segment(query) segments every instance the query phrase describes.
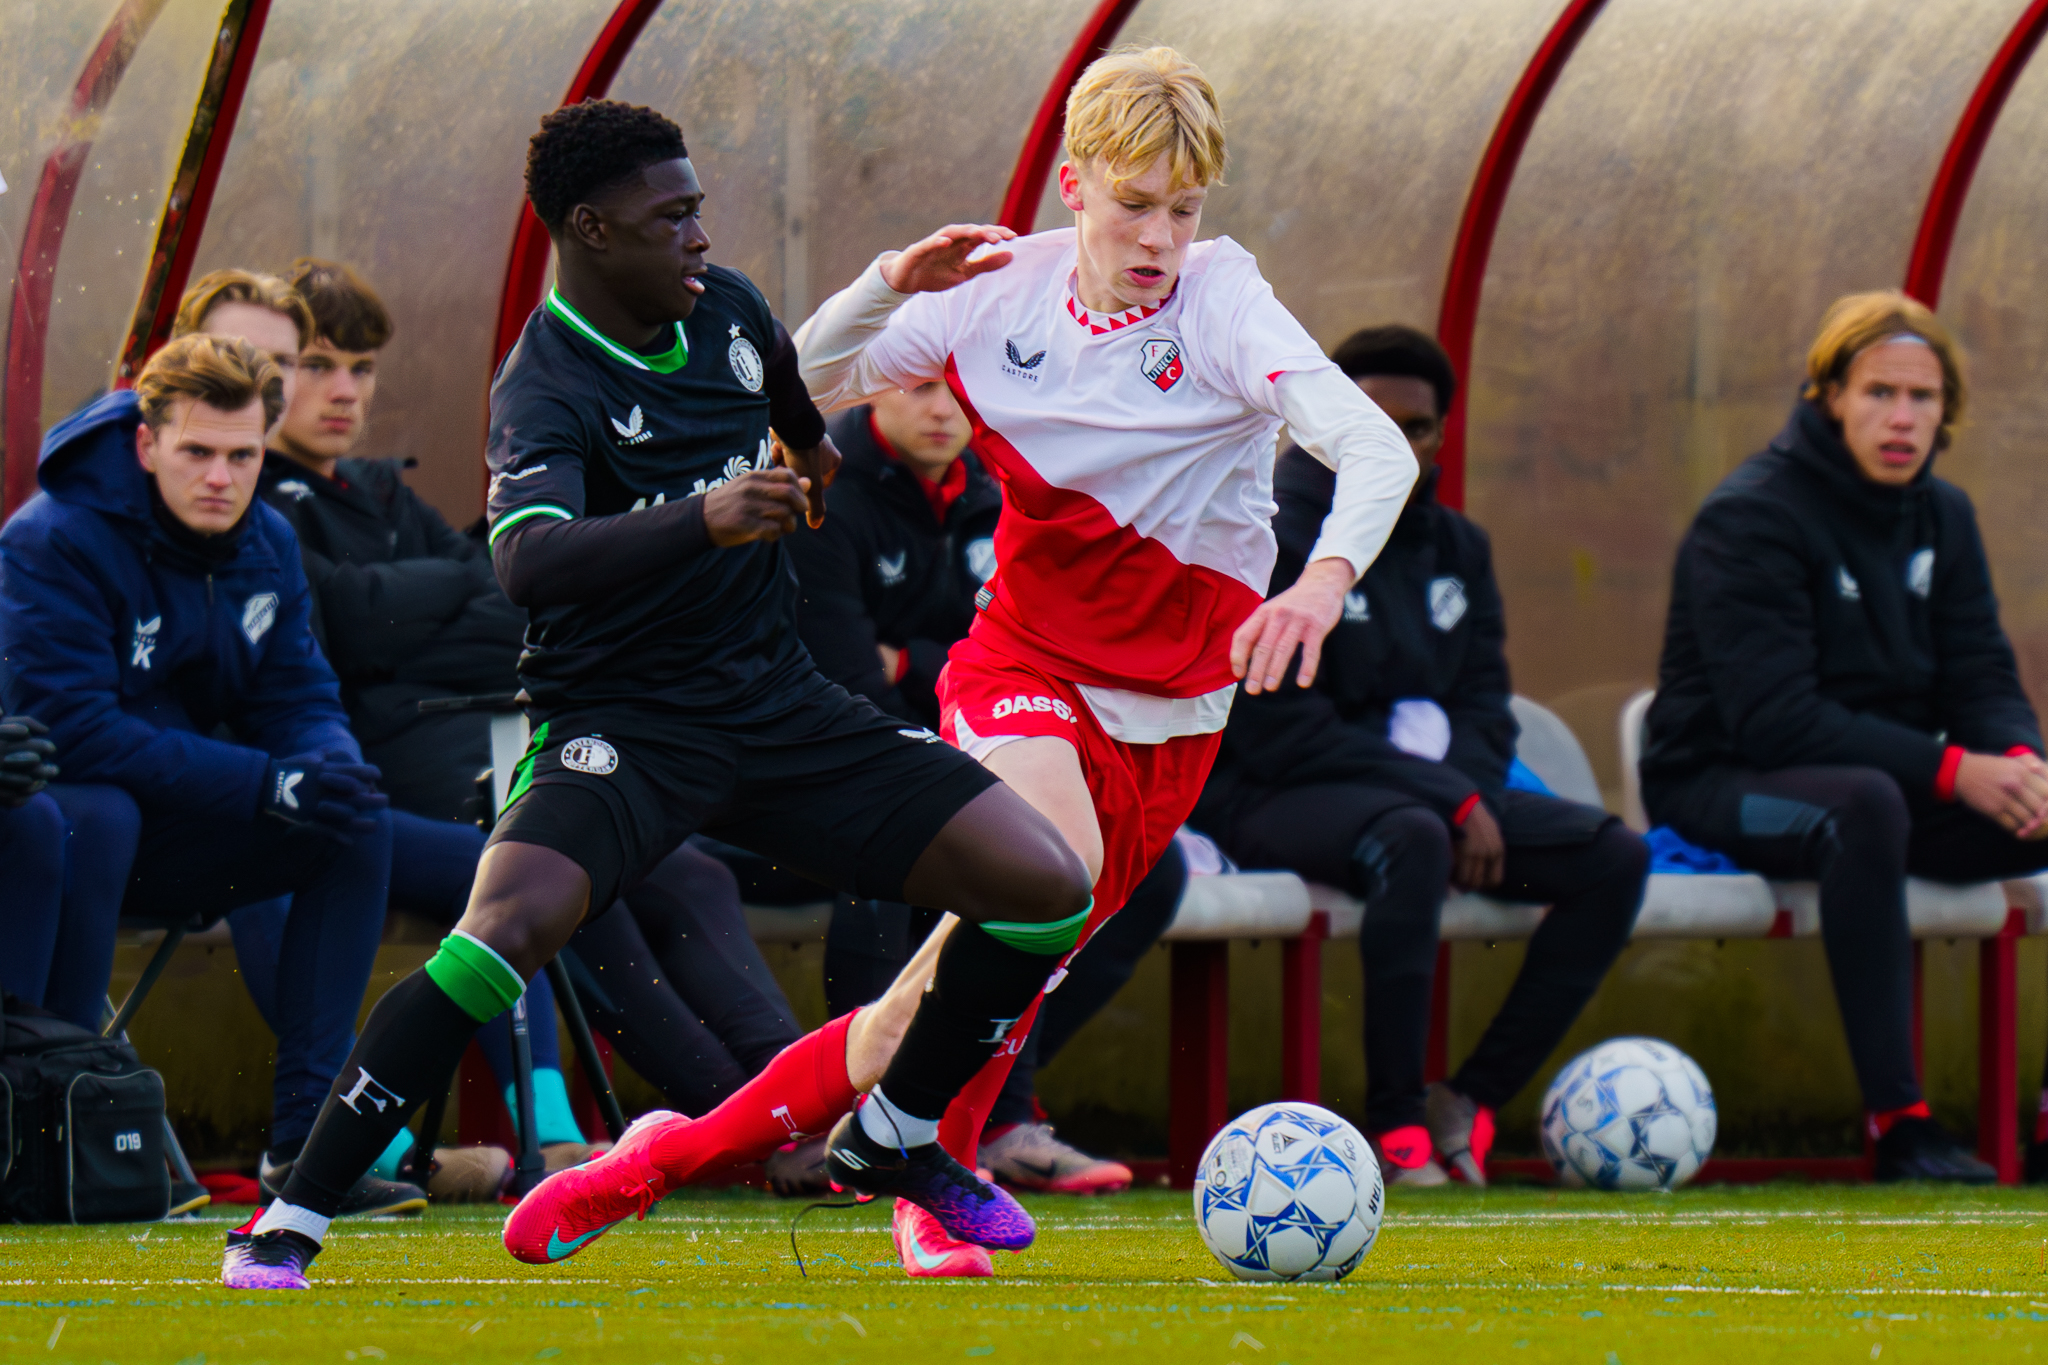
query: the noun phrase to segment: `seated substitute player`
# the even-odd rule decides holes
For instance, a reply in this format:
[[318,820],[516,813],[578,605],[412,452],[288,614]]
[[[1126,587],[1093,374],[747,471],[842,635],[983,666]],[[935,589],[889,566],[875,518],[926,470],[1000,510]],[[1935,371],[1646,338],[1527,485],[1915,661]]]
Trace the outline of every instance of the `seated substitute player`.
[[[1338,347],[1332,358],[1406,433],[1424,473],[1380,557],[1348,596],[1312,689],[1288,688],[1238,700],[1195,820],[1245,865],[1286,867],[1367,901],[1359,942],[1365,977],[1366,1128],[1392,1183],[1431,1185],[1447,1181],[1440,1157],[1467,1181],[1483,1186],[1497,1109],[1527,1084],[1572,1023],[1627,940],[1647,883],[1648,853],[1643,841],[1606,811],[1505,786],[1516,739],[1501,603],[1485,532],[1435,500],[1435,461],[1456,379],[1448,358],[1433,339],[1408,327],[1389,326],[1360,331]],[[1423,1076],[1441,906],[1449,885],[1550,905],[1505,1003],[1457,1074],[1425,1091]],[[1278,590],[1295,580],[1330,504],[1330,472],[1297,446],[1277,462]]]
[[[1278,686],[1298,647],[1304,684],[1355,580],[1381,548],[1413,483],[1417,466],[1400,432],[1329,360],[1273,296],[1250,256],[1227,238],[1195,243],[1203,199],[1224,168],[1222,121],[1207,78],[1169,48],[1102,57],[1085,72],[1068,100],[1061,192],[1077,226],[1020,239],[1002,226],[953,226],[878,260],[806,322],[800,343],[806,385],[829,408],[944,377],[974,425],[976,445],[1005,490],[994,576],[968,638],[954,646],[940,686],[944,733],[1050,819],[1096,881],[1090,928],[1120,907],[1193,809],[1241,675],[1252,693]],[[942,1147],[969,1159],[1008,1066],[1011,1036],[1031,1029],[1044,976],[1013,996],[948,973],[948,962],[976,938],[962,925],[938,953],[936,981],[924,992],[916,959],[895,986],[917,1003],[902,1043],[863,1105],[834,1128],[827,1163],[835,1183],[874,1195],[897,1193],[887,1172]],[[750,1088],[652,1153],[632,1142],[559,1180],[544,1209],[572,1237],[595,1234],[641,1207],[615,1191],[659,1193],[750,1124]],[[1262,602],[1277,550],[1268,520],[1274,440],[1282,423],[1338,472],[1333,510],[1296,586]],[[944,1220],[899,1200],[893,1227],[907,1270],[987,1274],[988,1258]],[[783,1055],[813,1058],[820,1085],[865,1080],[872,1061],[815,1034]],[[981,1038],[980,1051],[930,1063],[938,1036]],[[1039,941],[1062,960],[1074,944]]]
[[[986,1058],[989,1032],[1019,1015],[1087,920],[1088,874],[1051,823],[973,761],[819,677],[794,634],[795,581],[780,539],[805,519],[822,519],[824,487],[839,462],[797,371],[795,348],[743,274],[704,263],[703,195],[678,127],[652,109],[594,100],[546,115],[528,151],[527,193],[557,248],[558,284],[530,320],[492,387],[490,533],[500,581],[533,618],[520,670],[535,733],[481,863],[466,915],[425,968],[396,985],[374,1009],[281,1198],[230,1239],[222,1277],[233,1288],[299,1288],[343,1193],[454,1065],[476,1028],[508,1006],[594,907],[604,908],[697,828],[851,893],[950,908],[967,920],[937,963],[938,988],[979,1008],[906,1037],[893,1062],[925,1085],[958,1088]],[[865,1181],[928,1206],[958,1238],[1027,1246],[1033,1224],[1014,1200],[933,1145],[876,1154]],[[643,1121],[621,1141],[629,1161],[659,1161],[677,1126]],[[569,1231],[543,1216],[539,1245],[573,1248],[603,1228]],[[843,1019],[830,1030],[842,1049],[858,1025]],[[789,453],[777,468],[769,451],[771,426]]]

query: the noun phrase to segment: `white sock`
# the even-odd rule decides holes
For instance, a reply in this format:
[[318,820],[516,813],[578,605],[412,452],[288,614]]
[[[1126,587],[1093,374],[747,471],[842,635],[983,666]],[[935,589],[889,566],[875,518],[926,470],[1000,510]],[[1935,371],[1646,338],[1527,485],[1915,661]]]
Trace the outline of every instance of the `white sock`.
[[253,1236],[281,1229],[297,1232],[318,1244],[322,1243],[332,1220],[306,1209],[291,1205],[280,1198],[272,1201],[251,1230]]
[[876,1086],[858,1111],[859,1122],[869,1138],[882,1146],[897,1149],[929,1145],[938,1139],[939,1120],[910,1116],[889,1102],[880,1088]]

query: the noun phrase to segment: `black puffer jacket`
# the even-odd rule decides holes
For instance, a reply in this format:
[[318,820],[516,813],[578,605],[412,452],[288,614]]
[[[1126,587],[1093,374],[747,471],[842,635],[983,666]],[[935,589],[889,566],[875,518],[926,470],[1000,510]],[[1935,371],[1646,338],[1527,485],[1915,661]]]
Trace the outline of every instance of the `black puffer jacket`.
[[[1384,790],[1389,807],[1420,802],[1448,819],[1476,792],[1499,820],[1510,843],[1576,843],[1597,829],[1605,814],[1564,802],[1504,801],[1502,792],[1518,733],[1505,654],[1502,604],[1484,530],[1434,500],[1434,472],[1400,517],[1385,549],[1347,598],[1344,616],[1324,642],[1317,679],[1310,689],[1296,687],[1291,670],[1278,691],[1252,696],[1240,692],[1193,823],[1230,848],[1234,821],[1282,789],[1338,782]],[[1282,456],[1276,469],[1278,560],[1271,591],[1279,593],[1299,578],[1334,496],[1335,474],[1296,447]],[[1434,700],[1451,721],[1450,745],[1442,763],[1407,754],[1386,738],[1393,705],[1404,698]]]
[[1932,475],[1932,462],[1905,488],[1888,488],[1863,478],[1832,420],[1815,404],[1802,400],[1772,445],[1732,472],[1702,505],[1678,552],[1659,680],[1641,772],[1653,817],[1661,791],[1717,765],[1767,770],[1806,765],[1854,765],[1881,768],[1909,791],[1931,791],[1949,743],[1982,753],[2041,747],[2039,727],[2004,634],[1972,506],[1964,491]]
[[261,494],[296,530],[316,604],[316,631],[339,678],[352,728],[370,761],[384,770],[384,785],[398,807],[441,818],[457,814],[479,768],[488,762],[488,718],[478,715],[420,716],[417,701],[440,696],[512,691],[526,617],[499,589],[488,555],[479,542],[454,530],[405,484],[396,460],[343,459],[328,479],[273,451],[265,456]]
[[[915,473],[883,450],[871,430],[869,407],[859,406],[834,416],[828,429],[845,462],[827,496],[828,516],[821,530],[800,529],[787,542],[801,584],[798,631],[822,674],[893,714],[934,728],[938,724],[937,679],[951,645],[966,635],[973,618],[975,594],[994,571],[993,534],[1001,508],[1000,491],[971,451],[962,455],[967,484],[939,523]],[[885,676],[876,646],[879,641],[908,653],[907,673],[894,684]]]

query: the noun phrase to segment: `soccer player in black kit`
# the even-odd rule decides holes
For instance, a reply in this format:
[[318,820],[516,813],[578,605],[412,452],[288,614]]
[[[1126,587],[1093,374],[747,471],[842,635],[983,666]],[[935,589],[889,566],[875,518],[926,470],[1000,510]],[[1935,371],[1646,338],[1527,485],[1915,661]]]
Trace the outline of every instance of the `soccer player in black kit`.
[[[593,907],[604,907],[699,828],[852,894],[952,910],[964,920],[939,956],[932,988],[876,1087],[941,1105],[975,1074],[1085,925],[1090,875],[1050,822],[965,755],[820,678],[794,632],[796,581],[779,540],[805,518],[818,525],[838,458],[798,375],[795,346],[742,273],[704,263],[703,194],[678,127],[655,111],[615,102],[587,102],[548,114],[529,147],[527,194],[558,250],[558,284],[502,365],[491,392],[489,517],[494,565],[509,595],[532,614],[520,671],[534,736],[482,860],[467,913],[433,958],[377,1003],[280,1198],[230,1237],[222,1280],[236,1288],[306,1288],[305,1271],[344,1195],[428,1095],[445,1085],[476,1027],[506,1009]],[[888,1146],[855,1136],[868,1193],[897,1195],[928,1209],[956,1239],[1018,1250],[1032,1239],[1028,1214],[933,1144]],[[630,1129],[611,1165],[645,1147],[654,1159],[670,1116],[647,1115]],[[549,1228],[540,1257],[555,1259],[603,1230]],[[664,1191],[650,1163],[644,1207]],[[771,456],[770,428],[789,453]]]

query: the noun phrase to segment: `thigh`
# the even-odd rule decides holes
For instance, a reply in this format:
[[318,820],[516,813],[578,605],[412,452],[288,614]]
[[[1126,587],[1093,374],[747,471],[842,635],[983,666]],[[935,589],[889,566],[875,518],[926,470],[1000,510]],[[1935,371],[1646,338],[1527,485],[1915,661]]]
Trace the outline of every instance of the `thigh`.
[[814,674],[804,703],[778,720],[751,725],[737,736],[738,769],[732,799],[707,822],[705,831],[824,885],[862,897],[901,901],[903,884],[915,862],[950,819],[998,781],[988,771],[923,727],[907,724]]
[[1812,836],[1829,814],[1867,789],[1873,769],[1840,766],[1811,766],[1765,771],[1717,767],[1659,793],[1651,816],[1692,843],[1727,855],[1745,869],[1780,878],[1805,878],[1817,875],[1823,848]]
[[1911,874],[1951,883],[2021,877],[2048,869],[2048,839],[2022,842],[1980,814],[1958,802],[1914,810],[1906,867]]
[[608,907],[732,796],[738,768],[738,746],[729,734],[669,708],[609,705],[559,711],[540,720],[515,771],[506,805],[487,842],[533,843],[564,855],[582,867],[590,879],[592,913]]
[[1368,826],[1381,816],[1401,807],[1427,808],[1406,794],[1360,784],[1330,783],[1283,789],[1247,809],[1235,823],[1230,853],[1244,868],[1280,868],[1294,871],[1310,880],[1343,889],[1352,885],[1351,854]]
[[334,837],[306,825],[292,826],[266,816],[245,822],[227,822],[213,816],[176,817],[151,814],[144,818],[124,900],[123,915],[173,922],[193,916],[215,917],[229,911],[310,887],[328,872],[344,848]]
[[390,813],[392,828],[390,900],[394,907],[446,926],[457,922],[465,908],[487,836],[473,824],[422,816],[393,808]]

